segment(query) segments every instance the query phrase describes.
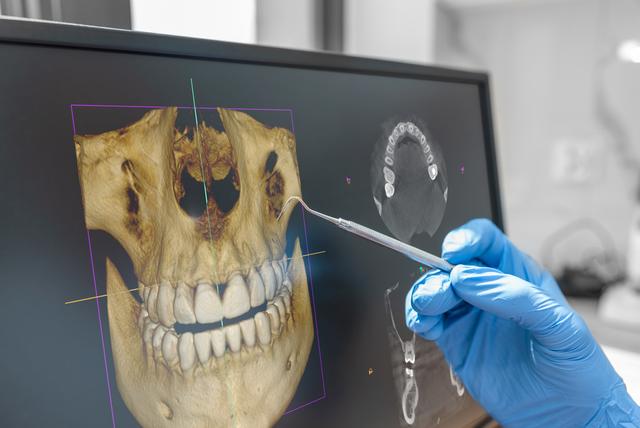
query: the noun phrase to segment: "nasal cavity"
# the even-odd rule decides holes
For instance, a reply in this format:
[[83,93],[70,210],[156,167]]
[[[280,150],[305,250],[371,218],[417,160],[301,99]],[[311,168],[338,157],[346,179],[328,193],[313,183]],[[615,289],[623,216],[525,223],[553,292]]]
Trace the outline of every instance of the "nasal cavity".
[[179,201],[180,206],[190,217],[197,218],[201,216],[205,213],[206,207],[205,187],[202,182],[195,180],[188,172],[187,168],[184,168],[181,177],[181,182],[183,187],[184,193],[183,197]]
[[240,183],[237,179],[235,170],[232,168],[227,176],[221,180],[217,181],[212,181],[209,191],[209,198],[212,198],[215,202],[219,210],[224,214],[228,213],[235,205],[239,199],[240,187]]

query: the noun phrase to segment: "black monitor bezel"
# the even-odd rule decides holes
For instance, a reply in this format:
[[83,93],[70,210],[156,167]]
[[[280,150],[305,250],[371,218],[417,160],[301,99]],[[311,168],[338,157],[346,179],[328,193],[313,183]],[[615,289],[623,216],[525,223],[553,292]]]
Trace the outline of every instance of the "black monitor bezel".
[[479,87],[488,176],[489,180],[493,221],[504,230],[492,116],[491,110],[490,81],[487,73],[467,71],[409,63],[322,52],[305,51],[155,34],[80,25],[7,18],[0,18],[0,44],[21,44],[143,54],[241,63],[245,63],[365,74],[474,84]]

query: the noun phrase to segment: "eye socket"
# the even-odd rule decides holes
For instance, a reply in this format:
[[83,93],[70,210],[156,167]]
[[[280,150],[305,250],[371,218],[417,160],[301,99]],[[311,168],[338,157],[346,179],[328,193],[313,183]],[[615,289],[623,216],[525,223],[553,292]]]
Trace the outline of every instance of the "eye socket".
[[272,173],[277,163],[278,157],[277,153],[275,151],[271,151],[269,155],[265,164],[265,173],[268,174]]

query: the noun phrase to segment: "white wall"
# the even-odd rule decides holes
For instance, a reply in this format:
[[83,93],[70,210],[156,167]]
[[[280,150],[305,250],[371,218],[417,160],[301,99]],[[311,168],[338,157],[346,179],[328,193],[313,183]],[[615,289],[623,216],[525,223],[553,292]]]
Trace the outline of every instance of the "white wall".
[[[542,257],[542,244],[548,235],[567,223],[582,217],[593,218],[602,224],[612,236],[619,252],[625,251],[638,174],[624,165],[631,156],[640,156],[640,122],[637,118],[640,105],[640,67],[609,61],[601,74],[596,67],[604,56],[614,51],[619,40],[630,35],[640,35],[637,24],[640,14],[640,4],[634,1],[562,0],[539,2],[514,2],[504,5],[467,8],[441,14],[435,56],[438,62],[449,65],[460,65],[488,69],[491,73],[502,187],[507,229],[517,243],[538,258]],[[558,179],[553,172],[566,147],[574,155],[584,149],[587,154],[584,166],[588,176],[576,181]],[[627,134],[632,153],[622,155],[617,145],[621,140],[604,125],[598,112],[602,105],[595,96],[598,82],[602,83],[604,98]],[[577,240],[558,257],[584,256],[586,240]]]
[[258,0],[257,7],[257,42],[264,45],[308,50],[321,49],[322,27],[320,2],[316,0]]
[[256,43],[256,0],[153,0],[131,0],[131,14],[133,30],[200,38],[249,43]]
[[344,43],[345,53],[364,56],[379,57],[425,63],[431,62],[433,58],[433,43],[435,8],[435,1],[428,0],[344,0]]

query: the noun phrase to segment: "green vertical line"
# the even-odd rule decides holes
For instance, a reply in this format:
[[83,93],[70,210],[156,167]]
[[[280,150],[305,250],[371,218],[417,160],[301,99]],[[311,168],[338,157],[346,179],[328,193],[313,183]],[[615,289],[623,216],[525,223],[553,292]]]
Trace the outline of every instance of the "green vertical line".
[[[201,170],[204,197],[206,206],[206,210],[208,235],[211,248],[212,261],[215,265],[215,252],[213,244],[211,225],[211,221],[208,208],[208,194],[206,184],[206,178],[202,153],[202,145],[199,136],[198,126],[199,122],[197,113],[195,93],[193,79],[190,77],[190,82],[193,106],[195,123],[195,130],[196,144],[198,148],[199,159]],[[216,282],[216,291],[221,300],[219,285]],[[221,318],[221,326],[224,327],[224,322]]]
[[[203,159],[202,156],[202,145],[199,137],[198,122],[195,93],[193,79],[190,77],[190,83],[193,105],[195,124],[195,136],[197,144],[203,184],[203,189],[206,206],[208,235],[210,244],[212,260],[213,260],[215,266],[215,251],[213,243],[211,227],[211,221],[208,208],[208,199],[206,183],[206,178]],[[222,369],[227,382],[225,382],[225,388],[230,410],[233,417],[233,425],[237,428],[237,416],[235,407],[235,403],[233,399],[231,390],[228,382],[228,378],[226,370]],[[216,282],[216,291],[221,300],[219,285]],[[224,323],[222,318],[221,321],[221,328],[224,328]]]

